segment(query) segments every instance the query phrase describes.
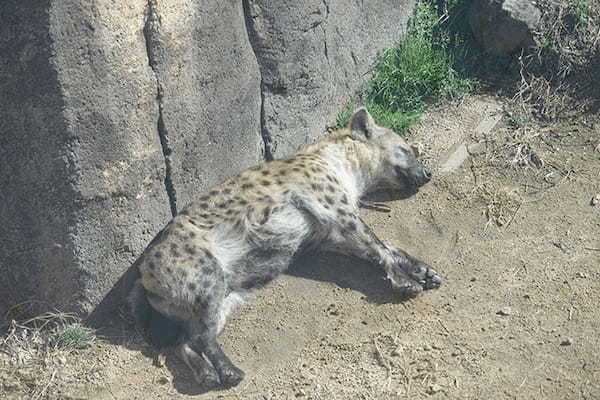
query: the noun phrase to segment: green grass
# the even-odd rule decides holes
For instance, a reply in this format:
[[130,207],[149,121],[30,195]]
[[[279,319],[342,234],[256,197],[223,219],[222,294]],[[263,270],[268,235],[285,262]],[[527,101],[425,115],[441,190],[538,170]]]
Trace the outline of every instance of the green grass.
[[[397,45],[383,52],[376,61],[373,75],[362,96],[366,107],[378,124],[387,126],[398,132],[404,131],[412,125],[418,123],[427,106],[448,99],[456,98],[474,88],[474,81],[462,77],[455,67],[455,55],[451,49],[453,45],[452,37],[442,24],[440,16],[434,7],[425,3],[418,3],[406,33]],[[341,111],[335,122],[338,128],[346,126],[355,106],[351,105]]]
[[89,347],[94,339],[94,335],[92,330],[78,323],[73,323],[73,324],[64,326],[61,331],[58,338],[58,346],[62,348],[84,348]]
[[588,0],[573,0],[570,5],[567,12],[570,17],[574,20],[576,26],[584,26],[588,25],[593,18],[593,10],[590,5]]

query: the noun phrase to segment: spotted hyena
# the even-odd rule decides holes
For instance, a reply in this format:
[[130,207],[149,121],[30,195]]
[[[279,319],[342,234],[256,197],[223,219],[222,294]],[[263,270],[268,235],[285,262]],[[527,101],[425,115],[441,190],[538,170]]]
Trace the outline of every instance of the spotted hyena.
[[272,161],[246,171],[215,187],[182,210],[153,240],[138,261],[140,276],[130,297],[133,313],[142,329],[148,329],[157,318],[167,321],[179,321],[183,333],[180,339],[179,352],[199,383],[210,386],[215,385],[234,386],[243,379],[244,373],[231,362],[216,340],[231,312],[242,304],[247,293],[264,285],[285,271],[301,250],[318,245],[322,248],[366,259],[384,270],[392,284],[402,295],[413,296],[425,289],[437,288],[442,280],[430,267],[403,251],[383,244],[360,217],[357,208],[362,196],[377,189],[390,188],[410,196],[431,179],[431,170],[418,162],[411,147],[391,130],[378,126],[363,107],[353,114],[349,127],[299,151],[291,159]]

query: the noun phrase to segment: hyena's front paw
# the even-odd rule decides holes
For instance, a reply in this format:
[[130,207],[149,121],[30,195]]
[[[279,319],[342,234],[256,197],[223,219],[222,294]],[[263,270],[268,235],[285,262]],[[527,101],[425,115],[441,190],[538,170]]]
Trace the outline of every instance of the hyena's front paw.
[[[438,288],[443,281],[436,271],[421,261],[396,248],[390,248],[392,254],[395,261],[394,268],[387,273],[394,285],[399,291],[413,292],[417,295],[420,291]],[[409,282],[403,282],[407,280]]]
[[442,279],[435,270],[430,267],[426,264],[421,262],[419,262],[414,265],[408,266],[406,271],[408,275],[422,286],[424,290],[434,289],[440,287],[442,283]]

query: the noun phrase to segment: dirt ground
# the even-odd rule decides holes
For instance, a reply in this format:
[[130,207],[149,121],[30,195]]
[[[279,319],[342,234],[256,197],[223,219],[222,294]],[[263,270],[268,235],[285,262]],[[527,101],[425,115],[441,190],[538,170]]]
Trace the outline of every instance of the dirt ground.
[[[26,366],[16,367],[12,374],[4,375],[3,398],[97,399],[168,399],[172,398],[235,399],[600,399],[600,206],[591,203],[600,190],[600,126],[586,120],[543,126],[506,116],[498,99],[473,95],[460,104],[431,111],[410,137],[424,144],[424,156],[434,171],[434,180],[412,199],[388,202],[389,210],[362,209],[363,217],[386,243],[404,248],[434,266],[445,279],[443,286],[404,303],[395,298],[382,274],[373,267],[356,260],[329,254],[309,256],[258,294],[229,323],[220,339],[231,359],[247,372],[246,379],[235,389],[202,393],[185,366],[170,352],[163,367],[153,361],[154,352],[135,334],[118,323],[102,332],[90,348],[47,361],[44,377],[28,375]],[[466,149],[469,156],[461,166],[455,162]]]

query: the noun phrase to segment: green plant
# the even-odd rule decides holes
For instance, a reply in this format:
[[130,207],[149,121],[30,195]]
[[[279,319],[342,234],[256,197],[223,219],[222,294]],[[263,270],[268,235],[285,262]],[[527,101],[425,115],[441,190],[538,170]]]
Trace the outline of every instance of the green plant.
[[[474,88],[474,81],[462,77],[460,72],[455,67],[455,55],[451,50],[458,41],[455,34],[451,34],[446,23],[447,18],[446,14],[441,15],[435,7],[425,2],[419,2],[416,6],[414,14],[409,24],[407,32],[397,45],[381,53],[375,63],[373,76],[366,86],[363,96],[365,105],[378,124],[385,125],[397,131],[402,131],[419,121],[427,106],[449,98],[456,98]],[[354,106],[341,110],[336,120],[337,128],[346,126]],[[463,3],[467,0],[456,0],[452,4]]]
[[89,347],[94,339],[94,335],[92,330],[78,323],[74,323],[72,324],[63,326],[58,334],[57,346],[64,348],[84,348]]
[[593,10],[588,1],[589,0],[574,0],[569,6],[568,10],[568,14],[574,21],[576,26],[585,26],[589,24],[593,17]]

